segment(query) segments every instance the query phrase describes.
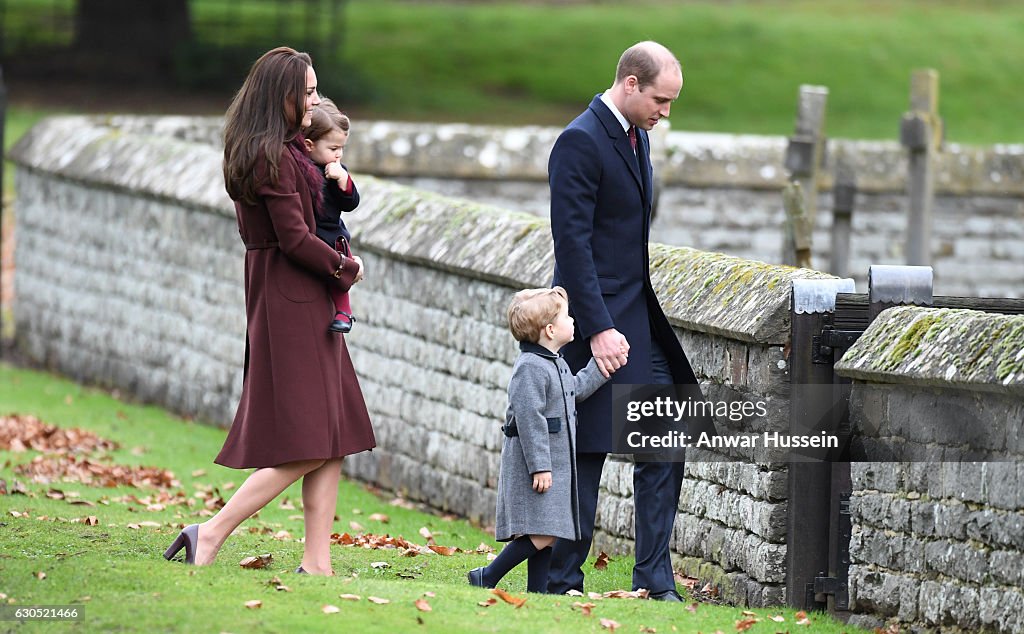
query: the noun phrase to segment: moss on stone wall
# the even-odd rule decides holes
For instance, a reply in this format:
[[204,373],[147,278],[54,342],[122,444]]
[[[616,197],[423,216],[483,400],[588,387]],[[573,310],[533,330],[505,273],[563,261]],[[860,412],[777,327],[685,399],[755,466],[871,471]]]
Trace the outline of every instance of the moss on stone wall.
[[1003,315],[966,310],[899,307],[884,311],[847,352],[836,366],[838,372],[846,376],[876,382],[979,386],[1024,394],[1024,315]]

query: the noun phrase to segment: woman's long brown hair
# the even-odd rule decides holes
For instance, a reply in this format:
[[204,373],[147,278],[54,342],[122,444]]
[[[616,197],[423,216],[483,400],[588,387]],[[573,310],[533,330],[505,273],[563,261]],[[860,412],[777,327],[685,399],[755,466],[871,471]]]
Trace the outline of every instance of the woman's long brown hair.
[[[277,184],[279,169],[278,162],[283,146],[299,133],[305,109],[306,69],[312,65],[309,55],[286,47],[279,47],[267,52],[254,63],[244,83],[233,99],[225,115],[223,171],[226,189],[232,199],[255,205],[257,188],[264,183],[257,181],[257,162],[265,160],[268,166],[267,176],[272,184]],[[291,108],[285,107],[288,102],[292,104]]]

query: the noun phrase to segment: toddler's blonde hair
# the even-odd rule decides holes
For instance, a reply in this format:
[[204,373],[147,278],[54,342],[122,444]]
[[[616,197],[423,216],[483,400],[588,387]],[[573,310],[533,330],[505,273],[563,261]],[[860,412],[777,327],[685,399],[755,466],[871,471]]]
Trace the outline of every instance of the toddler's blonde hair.
[[560,285],[552,288],[541,288],[521,290],[515,294],[507,309],[507,320],[510,331],[516,340],[537,343],[540,339],[540,335],[545,326],[554,322],[562,308],[568,305],[567,292]]

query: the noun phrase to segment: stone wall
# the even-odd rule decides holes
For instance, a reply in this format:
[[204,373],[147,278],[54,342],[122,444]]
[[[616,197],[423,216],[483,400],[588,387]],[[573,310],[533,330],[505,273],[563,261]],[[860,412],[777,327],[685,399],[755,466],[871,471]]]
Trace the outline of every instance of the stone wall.
[[[33,358],[85,381],[100,383],[221,425],[229,423],[238,397],[244,328],[241,245],[220,174],[220,154],[210,120],[64,117],[46,120],[32,129],[10,154],[17,164],[16,342]],[[493,510],[505,386],[517,348],[502,324],[503,310],[514,289],[547,284],[552,266],[547,220],[357,175],[364,202],[348,219],[370,274],[351,294],[360,321],[348,339],[378,434],[379,449],[347,461],[348,474],[400,491],[417,500],[489,523]],[[1010,488],[1005,470],[978,478],[968,465],[938,475],[913,463],[891,467],[870,462],[855,469],[854,595],[863,619],[896,615],[911,623],[952,623],[962,605],[977,606],[978,624],[1013,632],[1020,585],[1021,514],[1021,471]],[[789,288],[793,279],[826,275],[679,247],[651,245],[652,281],[709,398],[763,398],[772,404],[765,425],[783,427],[788,419]],[[785,599],[786,466],[755,454],[733,463],[691,452],[672,550],[681,570],[717,584],[728,601],[750,605],[779,604]],[[867,387],[904,375],[908,390],[938,390],[945,397],[983,400],[1007,415],[1019,413],[1022,377],[1018,322],[972,321],[959,312],[940,315],[958,337],[913,328],[906,311],[889,311],[847,355],[843,371],[858,379],[853,403],[875,403],[858,395]],[[603,476],[597,544],[617,552],[630,550],[633,533],[630,466],[621,455],[609,462]],[[862,429],[879,429],[878,441],[896,437],[885,431],[886,419],[863,418]],[[909,343],[957,362],[956,373],[923,352],[909,354]],[[897,412],[901,407],[859,408],[862,416]],[[982,574],[970,567],[986,557],[994,561]],[[923,431],[933,406],[918,423],[898,422]],[[985,341],[999,362],[977,352]]]
[[959,310],[939,310],[908,307],[886,310],[843,358],[838,372],[857,380],[851,394],[851,424],[870,455],[889,454],[893,462],[860,462],[852,465],[853,494],[850,587],[859,625],[876,626],[881,618],[893,618],[905,624],[961,631],[1024,631],[1024,321],[1024,316],[1006,316]]
[[[784,157],[786,141],[783,137],[677,132],[655,134],[655,158],[662,189],[652,236],[660,242],[769,262],[779,262],[784,218],[780,189],[785,183]],[[546,159],[559,128],[500,128],[454,124],[435,126],[384,122],[356,123],[345,156],[358,171],[393,178],[416,187],[547,216],[549,200],[546,178]],[[1024,146],[970,147],[949,143],[937,163],[933,256],[937,294],[1006,297],[1024,297]],[[853,215],[850,271],[863,289],[869,264],[904,264],[906,153],[897,142],[873,142],[829,139],[820,183],[819,214],[814,235],[814,266],[822,271],[829,267],[831,216],[831,177],[836,159],[841,156],[854,166],[860,190]]]
[[[11,154],[18,163],[17,342],[31,357],[85,381],[100,383],[223,425],[230,421],[238,397],[244,324],[241,278],[242,248],[237,238],[233,209],[221,186],[219,149],[201,140],[203,127],[188,119],[94,119],[68,117],[47,120],[32,129]],[[348,339],[379,437],[379,449],[346,462],[348,473],[486,524],[492,522],[506,384],[517,347],[503,325],[504,308],[515,289],[547,284],[553,266],[547,221],[528,214],[508,212],[360,176],[363,204],[349,220],[370,274],[351,294],[360,321]],[[814,271],[771,266],[718,254],[654,245],[651,256],[654,281],[683,345],[713,399],[733,395],[771,398],[775,425],[782,426],[786,416],[788,291],[792,278],[824,276]],[[759,606],[784,600],[785,466],[692,461],[679,509],[680,523],[672,544],[685,570],[720,583],[728,599]],[[598,530],[599,546],[628,551],[633,536],[630,465],[620,456],[606,470]],[[74,226],[74,240],[53,228]],[[151,170],[154,158],[167,169]]]
[[[653,132],[654,157],[661,190],[658,215],[651,230],[654,239],[665,244],[691,247],[767,262],[780,262],[783,220],[781,189],[788,177],[783,167],[786,138],[668,131],[664,122]],[[549,201],[546,171],[547,157],[560,128],[529,126],[513,128],[468,125],[356,121],[346,151],[346,161],[356,172],[384,177],[417,188],[547,217]],[[1024,145],[977,147],[949,143],[937,157],[933,258],[936,294],[999,297],[1024,297]],[[829,265],[831,218],[831,183],[836,161],[841,157],[854,167],[859,189],[852,224],[850,273],[863,289],[869,264],[904,264],[906,154],[898,142],[829,139],[821,172],[819,210],[814,237],[814,267],[826,271]],[[216,145],[220,143],[220,119],[172,117],[112,118],[112,124],[134,131],[153,132]]]

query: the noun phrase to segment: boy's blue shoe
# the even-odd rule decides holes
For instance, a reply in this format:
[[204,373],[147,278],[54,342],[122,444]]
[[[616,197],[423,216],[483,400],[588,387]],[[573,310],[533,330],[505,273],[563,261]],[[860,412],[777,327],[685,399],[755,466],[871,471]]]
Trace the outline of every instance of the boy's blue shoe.
[[467,577],[470,584],[477,587],[486,588],[491,588],[494,586],[488,586],[485,582],[483,576],[484,567],[478,567],[473,569],[472,569],[467,573]]

